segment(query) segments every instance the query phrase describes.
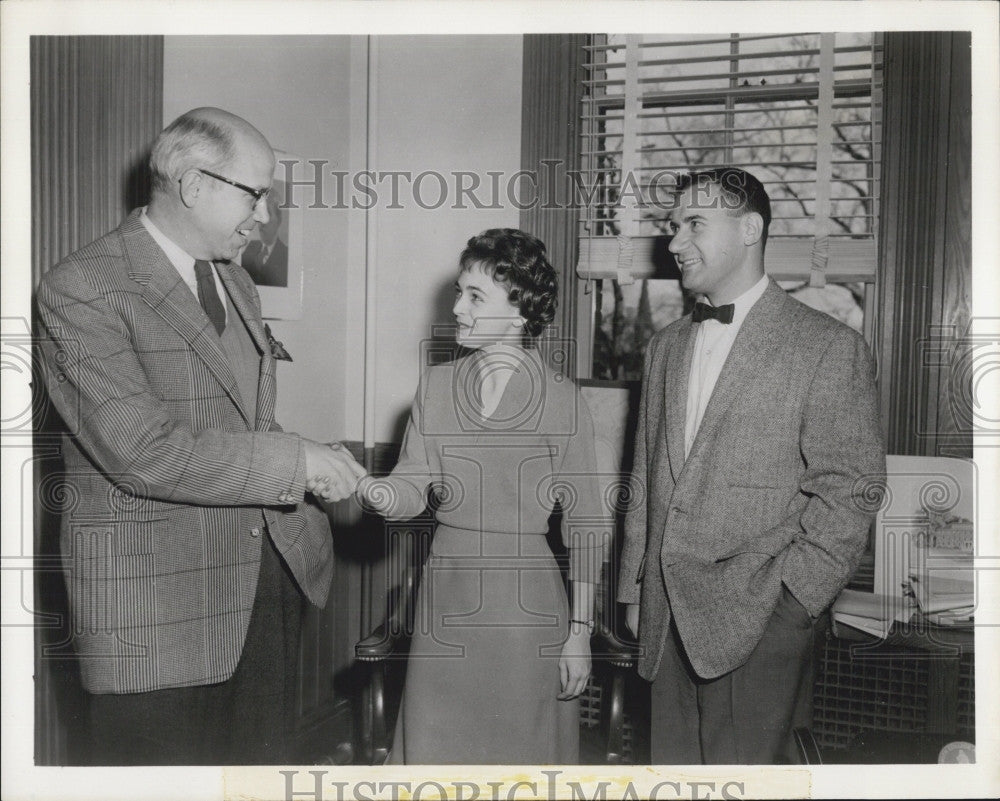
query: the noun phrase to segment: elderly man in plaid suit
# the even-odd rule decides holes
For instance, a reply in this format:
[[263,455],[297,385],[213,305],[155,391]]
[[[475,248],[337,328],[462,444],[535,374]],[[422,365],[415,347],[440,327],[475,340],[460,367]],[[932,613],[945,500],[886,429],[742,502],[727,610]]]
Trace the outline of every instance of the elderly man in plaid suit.
[[282,430],[275,420],[275,363],[255,287],[244,270],[232,262],[268,214],[265,198],[272,181],[274,154],[264,137],[245,120],[218,109],[202,108],[183,114],[161,133],[152,151],[153,194],[148,206],[133,212],[120,227],[71,255],[46,274],[36,294],[48,393],[66,423],[65,480],[74,504],[64,510],[60,540],[83,683],[89,694],[89,740],[94,764],[263,764],[284,762],[294,703],[295,671],[302,595],[318,606],[325,604],[332,577],[332,546],[328,520],[317,500],[338,500],[349,495],[362,471],[344,448],[319,444]]

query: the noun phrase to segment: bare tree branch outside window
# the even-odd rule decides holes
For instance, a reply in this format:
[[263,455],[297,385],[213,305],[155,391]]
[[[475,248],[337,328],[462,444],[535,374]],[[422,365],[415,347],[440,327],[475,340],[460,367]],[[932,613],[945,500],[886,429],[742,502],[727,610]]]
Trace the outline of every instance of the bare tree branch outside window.
[[[667,171],[685,171],[718,165],[742,166],[763,181],[772,200],[773,218],[769,239],[811,239],[815,232],[820,34],[730,35],[643,38],[640,58],[639,175],[633,176],[642,193],[640,234],[665,234],[667,182],[653,178]],[[873,90],[880,78],[880,49],[875,33],[837,33],[836,43],[830,238],[873,239],[877,236],[876,204],[878,95]],[[676,281],[644,280],[632,289],[607,278],[596,285],[593,378],[637,379],[643,346],[654,331],[680,316],[690,304]],[[592,74],[601,78],[589,87],[589,109],[598,109],[585,149],[597,154],[583,169],[597,191],[583,218],[582,237],[616,237],[620,232],[619,188],[622,184],[625,35],[593,37],[607,46],[591,52]],[[863,319],[864,286],[860,284],[831,284],[823,291],[795,282],[784,287],[804,302],[827,311],[860,330]]]

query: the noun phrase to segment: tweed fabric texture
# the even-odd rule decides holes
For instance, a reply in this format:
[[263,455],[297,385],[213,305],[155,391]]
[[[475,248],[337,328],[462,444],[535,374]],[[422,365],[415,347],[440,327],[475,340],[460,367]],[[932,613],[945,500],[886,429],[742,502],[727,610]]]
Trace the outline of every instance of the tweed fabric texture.
[[327,518],[320,508],[304,501],[305,466],[299,436],[283,432],[273,417],[276,397],[275,365],[264,333],[258,295],[247,274],[235,264],[217,265],[227,294],[252,341],[259,361],[255,406],[244,401],[226,349],[197,300],[143,226],[136,210],[114,231],[74,253],[46,274],[37,291],[39,330],[48,394],[67,426],[61,546],[84,686],[91,692],[133,692],[222,681],[232,675],[240,655],[254,599],[262,537],[269,533],[305,595],[315,604],[324,605],[332,576],[332,546]]
[[864,549],[874,509],[864,493],[885,474],[885,460],[870,351],[860,335],[825,314],[805,307],[772,282],[747,316],[728,357],[687,458],[684,454],[684,421],[695,326],[688,315],[655,335],[647,347],[635,450],[635,478],[646,489],[644,502],[633,504],[627,515],[617,600],[640,604],[641,676],[655,677],[672,618],[696,673],[703,678],[715,678],[744,663],[760,639],[785,585],[815,619],[832,602],[855,568]]

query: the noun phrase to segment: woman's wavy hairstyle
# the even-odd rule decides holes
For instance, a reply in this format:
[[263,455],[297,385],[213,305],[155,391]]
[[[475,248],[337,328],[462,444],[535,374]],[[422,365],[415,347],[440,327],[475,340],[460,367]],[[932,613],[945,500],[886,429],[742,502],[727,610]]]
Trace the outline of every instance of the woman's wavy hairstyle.
[[487,230],[469,240],[460,257],[459,263],[461,271],[467,271],[475,265],[480,265],[484,272],[507,289],[509,301],[518,307],[520,315],[525,319],[524,333],[527,345],[541,333],[554,318],[557,305],[558,280],[556,272],[548,260],[544,243],[536,237],[517,229],[498,228]]

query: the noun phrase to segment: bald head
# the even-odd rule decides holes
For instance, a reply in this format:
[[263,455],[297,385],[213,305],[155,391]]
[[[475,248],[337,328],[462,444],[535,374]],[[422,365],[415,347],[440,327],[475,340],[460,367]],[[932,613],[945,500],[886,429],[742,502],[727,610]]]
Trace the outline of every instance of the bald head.
[[161,232],[195,259],[231,260],[237,257],[257,227],[268,222],[269,214],[263,196],[272,184],[274,165],[273,151],[264,136],[244,119],[221,109],[204,107],[191,110],[172,122],[160,135],[154,145],[150,161],[153,178],[153,193],[146,211],[148,218]]
[[169,193],[175,190],[184,172],[194,168],[224,170],[247,153],[272,152],[265,137],[253,126],[243,118],[221,109],[212,107],[202,107],[190,110],[173,121],[159,136],[153,146],[150,162],[154,193]]

